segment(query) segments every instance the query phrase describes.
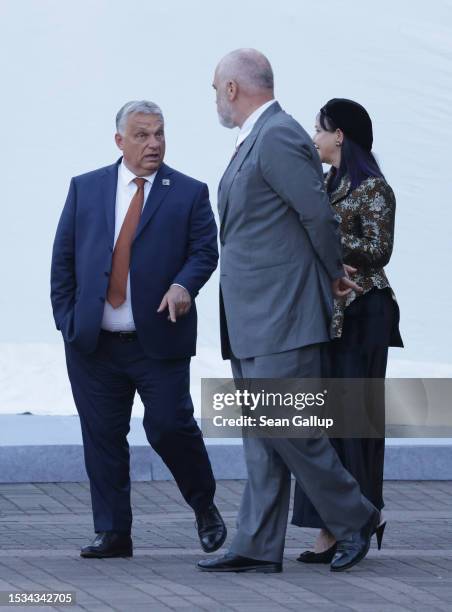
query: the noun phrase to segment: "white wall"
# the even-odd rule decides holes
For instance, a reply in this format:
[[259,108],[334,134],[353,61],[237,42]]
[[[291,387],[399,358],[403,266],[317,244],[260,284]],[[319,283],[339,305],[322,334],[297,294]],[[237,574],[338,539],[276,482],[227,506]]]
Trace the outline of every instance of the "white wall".
[[[278,100],[311,132],[317,109],[331,97],[352,97],[366,106],[374,120],[375,148],[383,169],[396,194],[398,203],[395,248],[388,272],[401,307],[405,351],[393,350],[392,358],[413,362],[450,363],[452,295],[450,276],[452,267],[451,232],[452,227],[451,174],[448,170],[452,140],[452,4],[449,0],[397,2],[391,1],[324,0],[320,2],[236,0],[225,2],[165,0],[159,3],[143,0],[1,1],[0,18],[3,25],[0,49],[4,146],[2,152],[2,236],[0,242],[2,274],[0,342],[9,349],[0,353],[0,363],[10,372],[23,366],[24,350],[17,343],[59,343],[49,304],[49,264],[53,236],[71,176],[114,162],[118,155],[113,139],[115,111],[128,99],[148,98],[160,104],[166,117],[167,163],[208,183],[216,207],[216,186],[233,148],[235,134],[218,125],[211,82],[217,59],[233,48],[252,45],[266,53],[274,66]],[[215,275],[200,297],[200,344],[218,353],[217,279]],[[0,411],[10,411],[4,402],[0,390]],[[30,359],[40,361],[36,346]],[[3,389],[13,381],[3,376]],[[37,383],[28,381],[28,392]]]

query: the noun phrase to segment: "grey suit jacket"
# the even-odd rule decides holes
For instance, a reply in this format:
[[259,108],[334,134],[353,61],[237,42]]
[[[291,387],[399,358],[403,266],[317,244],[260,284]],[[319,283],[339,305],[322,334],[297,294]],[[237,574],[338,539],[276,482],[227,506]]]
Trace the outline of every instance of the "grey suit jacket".
[[329,324],[332,313],[331,280],[343,276],[340,241],[338,227],[325,190],[321,163],[311,139],[302,127],[275,102],[261,116],[226,170],[220,183],[218,197],[221,251],[220,268],[220,311],[223,358],[229,358],[233,354],[240,359],[277,353],[329,340]]

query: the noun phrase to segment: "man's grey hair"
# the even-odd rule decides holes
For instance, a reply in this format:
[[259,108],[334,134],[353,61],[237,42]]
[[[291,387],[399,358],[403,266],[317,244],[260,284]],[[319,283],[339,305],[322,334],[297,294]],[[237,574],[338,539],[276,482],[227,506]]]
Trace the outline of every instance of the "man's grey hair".
[[151,101],[142,100],[140,101],[130,101],[123,105],[116,115],[116,128],[118,133],[123,134],[124,132],[128,117],[132,114],[138,113],[158,115],[163,123],[163,114],[159,106]]
[[255,49],[247,48],[242,48],[233,51],[226,55],[221,61],[219,67],[220,73],[223,79],[229,79],[237,81],[239,85],[253,92],[259,92],[264,90],[273,92],[274,86],[274,79],[272,67],[265,55]]

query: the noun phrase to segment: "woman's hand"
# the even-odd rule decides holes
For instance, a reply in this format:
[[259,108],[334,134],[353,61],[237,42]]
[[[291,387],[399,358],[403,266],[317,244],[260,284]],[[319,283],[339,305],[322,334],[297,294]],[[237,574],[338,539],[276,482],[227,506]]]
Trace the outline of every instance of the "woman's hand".
[[345,264],[343,264],[343,267],[347,277],[356,273],[357,272],[357,268],[355,268],[349,265]]
[[353,267],[343,263],[344,273],[344,277],[332,281],[332,291],[335,298],[341,298],[347,296],[352,290],[358,293],[362,293],[363,289],[353,281],[348,276],[357,272],[357,269]]

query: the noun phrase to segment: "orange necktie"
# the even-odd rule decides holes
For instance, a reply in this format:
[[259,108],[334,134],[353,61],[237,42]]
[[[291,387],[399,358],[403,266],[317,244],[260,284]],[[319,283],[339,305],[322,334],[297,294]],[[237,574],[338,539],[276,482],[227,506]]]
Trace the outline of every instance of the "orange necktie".
[[127,282],[130,265],[130,256],[132,243],[139,223],[144,202],[144,186],[147,180],[143,178],[135,178],[134,181],[137,186],[137,190],[133,196],[131,201],[114,248],[111,273],[107,294],[107,299],[113,308],[118,308],[126,299]]

